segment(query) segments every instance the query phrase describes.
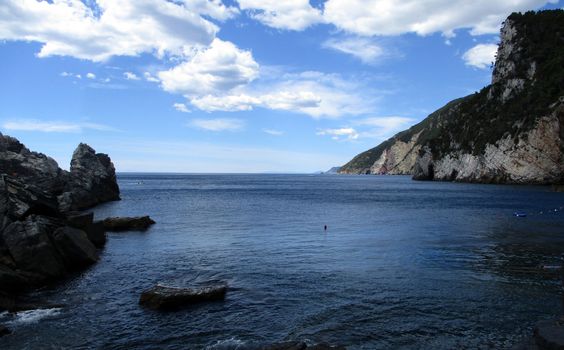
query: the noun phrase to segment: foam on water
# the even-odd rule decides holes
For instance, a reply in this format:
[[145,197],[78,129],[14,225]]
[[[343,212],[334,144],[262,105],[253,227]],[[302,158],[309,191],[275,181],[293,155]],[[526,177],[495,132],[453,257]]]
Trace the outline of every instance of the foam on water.
[[32,324],[37,323],[41,320],[47,318],[56,316],[60,314],[62,308],[53,308],[49,309],[40,309],[17,312],[9,323],[12,324]]

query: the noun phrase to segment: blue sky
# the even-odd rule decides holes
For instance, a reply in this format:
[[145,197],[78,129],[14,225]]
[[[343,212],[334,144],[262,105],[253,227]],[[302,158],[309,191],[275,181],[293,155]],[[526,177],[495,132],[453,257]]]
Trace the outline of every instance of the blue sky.
[[563,1],[531,0],[402,0],[238,0],[51,0],[3,0],[0,5],[0,132],[17,137],[31,149],[53,156],[65,169],[78,142],[87,142],[99,152],[109,153],[118,171],[182,172],[312,172],[338,165],[420,120],[449,101],[476,91],[489,83],[500,24],[511,12],[563,7]]

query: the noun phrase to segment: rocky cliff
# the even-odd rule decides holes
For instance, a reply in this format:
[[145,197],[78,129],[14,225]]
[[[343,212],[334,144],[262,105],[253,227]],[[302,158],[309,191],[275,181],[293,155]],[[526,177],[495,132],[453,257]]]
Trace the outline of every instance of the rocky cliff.
[[396,135],[378,146],[359,155],[341,168],[340,173],[355,174],[409,174],[420,180],[448,180],[470,182],[505,183],[533,183],[538,184],[559,183],[564,181],[564,11],[560,10],[520,13],[511,14],[505,22],[501,31],[501,39],[493,71],[491,84],[479,92],[453,101],[430,115],[420,123]]
[[116,180],[114,167],[108,155],[98,154],[88,146],[81,143],[73,155],[70,172],[60,169],[54,160],[40,153],[32,152],[14,138],[0,134],[0,309],[9,307],[1,304],[5,293],[14,293],[64,277],[71,272],[82,268],[97,261],[98,255],[97,249],[105,244],[105,231],[102,223],[93,222],[93,214],[79,214],[72,211],[89,207],[106,201],[119,199],[119,190]]

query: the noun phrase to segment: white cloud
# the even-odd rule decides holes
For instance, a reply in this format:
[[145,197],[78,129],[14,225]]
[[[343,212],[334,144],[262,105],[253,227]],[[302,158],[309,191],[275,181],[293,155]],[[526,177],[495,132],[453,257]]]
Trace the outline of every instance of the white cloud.
[[364,128],[365,130],[361,131],[359,135],[362,138],[370,138],[378,140],[384,140],[405,129],[406,129],[414,123],[414,119],[412,118],[397,116],[386,116],[384,117],[371,117],[358,120],[353,122],[355,126]]
[[80,123],[57,121],[44,121],[29,119],[23,120],[13,120],[4,122],[1,126],[4,130],[15,131],[33,131],[50,133],[54,132],[59,133],[80,133],[87,129],[101,131],[116,131],[116,129],[105,125],[93,123]]
[[495,61],[495,56],[497,52],[498,46],[497,44],[479,44],[466,51],[462,57],[466,65],[474,67],[481,69],[485,69],[489,67],[491,63]]
[[202,15],[220,19],[225,19],[233,16],[238,10],[225,7],[220,1],[192,0],[180,3],[164,0],[105,0],[89,1],[90,7],[80,0],[58,0],[54,2],[30,0],[2,0],[0,4],[0,40],[11,40],[34,41],[43,44],[38,54],[39,58],[56,55],[67,56],[94,61],[104,61],[113,56],[136,56],[142,53],[153,53],[160,57],[164,55],[183,55],[196,47],[205,46],[211,43],[219,29],[216,25],[206,19]]
[[199,51],[189,60],[169,70],[159,72],[158,75],[162,83],[163,89],[168,92],[181,93],[187,95],[201,95],[210,93],[227,91],[232,89],[249,83],[258,77],[259,71],[259,66],[255,61],[249,51],[245,51],[238,48],[233,44],[216,38],[207,49]]
[[272,129],[262,129],[263,132],[273,136],[281,136],[285,133],[283,131]]
[[382,141],[405,129],[415,121],[411,118],[396,116],[389,116],[387,117],[373,117],[352,121],[353,126],[349,126],[338,128],[323,129],[318,131],[316,135],[328,136],[337,141],[354,141],[362,138],[371,139]]
[[140,79],[135,73],[129,72],[124,72],[123,75],[126,80],[140,80]]
[[347,81],[336,75],[317,72],[287,73],[280,71],[274,70],[265,75],[264,79],[251,86],[247,86],[224,94],[211,94],[189,98],[190,103],[199,109],[210,112],[215,111],[240,111],[251,110],[257,107],[301,113],[317,118],[337,118],[347,115],[357,115],[372,111],[377,97],[369,95],[375,92],[367,88],[359,94],[360,86],[359,82]]
[[143,77],[144,75],[145,80],[151,82],[155,83],[159,83],[161,81],[158,78],[154,77],[151,73],[147,72],[144,72]]
[[73,74],[68,72],[64,72],[60,73],[60,76],[64,77],[68,77],[73,76]]
[[361,37],[350,37],[352,38],[337,39],[333,38],[328,40],[323,43],[323,47],[335,50],[347,54],[351,55],[359,59],[364,63],[368,64],[372,64],[386,55],[386,51],[372,40]]
[[322,22],[323,18],[320,10],[315,8],[310,5],[309,0],[238,0],[240,8],[248,11],[253,18],[268,26],[279,29],[292,30],[303,30],[313,24]]
[[440,32],[449,37],[453,35],[455,30],[465,28],[469,29],[473,35],[498,33],[500,24],[511,12],[537,9],[548,3],[558,3],[558,0],[434,0],[430,1],[410,0],[329,0],[324,3],[323,13],[311,6],[308,0],[289,0],[285,1],[269,0],[238,0],[241,9],[252,9],[251,16],[267,26],[282,29],[302,30],[316,23],[329,23],[346,32],[364,36],[385,35],[398,35],[409,33],[424,35]]
[[93,73],[87,73],[86,76],[88,79],[95,79],[96,77],[97,76]]
[[244,123],[241,119],[223,118],[216,119],[194,119],[190,122],[189,126],[191,126],[205,130],[218,132],[219,131],[236,131],[240,130],[244,128]]
[[189,113],[190,111],[184,103],[174,103],[173,106],[177,111],[185,113]]
[[322,136],[331,136],[331,138],[337,141],[340,140],[345,140],[350,141],[358,139],[359,134],[354,128],[348,127],[342,127],[344,128],[330,129],[324,129],[320,130],[315,134]]

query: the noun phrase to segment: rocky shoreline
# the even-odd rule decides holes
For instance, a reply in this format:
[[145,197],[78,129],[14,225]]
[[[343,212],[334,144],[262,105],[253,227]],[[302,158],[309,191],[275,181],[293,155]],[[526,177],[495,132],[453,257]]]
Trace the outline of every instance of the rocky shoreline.
[[[100,221],[94,221],[94,214],[78,212],[104,202],[120,200],[120,192],[113,163],[108,155],[96,152],[88,145],[81,143],[73,153],[69,171],[62,170],[52,158],[28,149],[15,138],[0,134],[0,311],[14,312],[52,306],[47,304],[20,300],[21,295],[28,291],[63,279],[97,262],[100,250],[106,244],[106,232],[118,223],[119,230],[145,230],[155,222],[148,217],[134,218],[110,218]],[[5,335],[10,333],[4,326],[0,334]]]

